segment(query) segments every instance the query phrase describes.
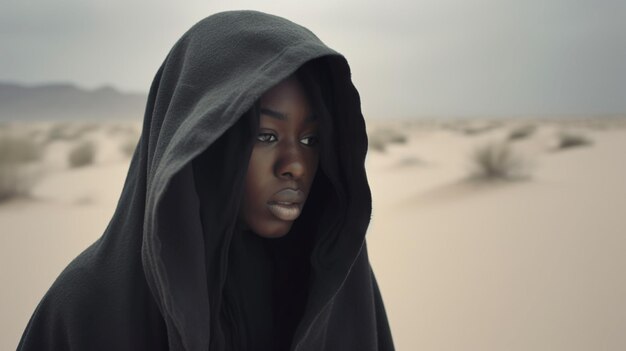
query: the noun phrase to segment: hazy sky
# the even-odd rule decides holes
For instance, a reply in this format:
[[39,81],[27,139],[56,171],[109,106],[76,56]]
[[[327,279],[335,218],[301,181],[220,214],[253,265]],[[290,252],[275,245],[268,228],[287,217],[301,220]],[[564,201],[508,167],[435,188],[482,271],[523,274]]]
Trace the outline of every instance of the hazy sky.
[[232,9],[255,9],[283,16],[312,30],[326,43],[346,56],[352,67],[354,81],[361,94],[366,117],[459,116],[578,115],[626,113],[626,0],[447,0],[369,1],[365,0],[271,1],[201,1],[117,0],[97,1],[75,0],[0,0],[0,80],[34,84],[56,81],[71,82],[90,88],[105,85],[112,85],[123,90],[147,92],[154,74],[174,42],[195,22],[215,12]]

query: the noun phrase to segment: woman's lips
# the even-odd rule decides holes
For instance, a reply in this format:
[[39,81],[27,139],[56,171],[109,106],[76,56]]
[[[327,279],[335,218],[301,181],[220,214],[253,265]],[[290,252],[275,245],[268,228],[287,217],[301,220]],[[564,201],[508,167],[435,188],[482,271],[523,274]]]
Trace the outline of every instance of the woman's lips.
[[270,211],[273,215],[279,219],[286,221],[291,221],[295,220],[299,216],[301,212],[301,208],[299,203],[282,202],[273,202],[268,202],[268,207]]

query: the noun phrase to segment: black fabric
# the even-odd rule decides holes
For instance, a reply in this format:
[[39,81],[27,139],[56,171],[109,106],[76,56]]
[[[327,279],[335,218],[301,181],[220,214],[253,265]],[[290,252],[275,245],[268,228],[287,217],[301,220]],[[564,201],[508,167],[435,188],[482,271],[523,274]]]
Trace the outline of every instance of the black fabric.
[[[393,350],[392,338],[380,293],[368,259],[365,235],[371,216],[371,196],[364,167],[367,139],[358,93],[351,82],[349,66],[343,56],[326,46],[311,31],[282,18],[254,11],[233,11],[215,14],[197,23],[175,44],[154,78],[149,94],[140,141],[133,156],[118,206],[103,236],[72,261],[54,283],[35,310],[17,348],[24,350]],[[254,102],[267,90],[302,67],[315,67],[304,72],[320,81],[324,90],[310,96],[313,105],[328,109],[320,122],[320,165],[303,211],[286,237],[274,240],[264,239],[237,227],[237,216],[256,126]]]

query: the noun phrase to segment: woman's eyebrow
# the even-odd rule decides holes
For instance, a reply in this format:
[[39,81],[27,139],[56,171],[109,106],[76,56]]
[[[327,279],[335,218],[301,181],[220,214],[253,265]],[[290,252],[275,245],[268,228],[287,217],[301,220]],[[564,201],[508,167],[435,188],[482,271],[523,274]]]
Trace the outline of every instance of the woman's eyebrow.
[[276,111],[266,108],[261,108],[260,111],[261,114],[264,114],[268,116],[282,121],[287,120],[287,115],[280,112]]
[[[279,120],[283,121],[288,119],[288,115],[277,111],[266,108],[260,108],[260,113]],[[308,116],[307,115],[306,122],[311,122],[315,121],[316,117],[312,114]]]

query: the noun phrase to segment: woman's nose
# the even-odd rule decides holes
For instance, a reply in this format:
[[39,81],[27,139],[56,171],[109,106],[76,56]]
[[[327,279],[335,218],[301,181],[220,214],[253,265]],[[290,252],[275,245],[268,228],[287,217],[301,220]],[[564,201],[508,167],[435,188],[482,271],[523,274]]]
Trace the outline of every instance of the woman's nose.
[[303,176],[306,170],[305,161],[302,152],[294,145],[290,145],[281,150],[280,154],[277,161],[276,168],[276,173],[279,178],[292,179],[298,179]]

